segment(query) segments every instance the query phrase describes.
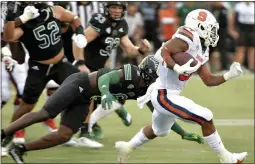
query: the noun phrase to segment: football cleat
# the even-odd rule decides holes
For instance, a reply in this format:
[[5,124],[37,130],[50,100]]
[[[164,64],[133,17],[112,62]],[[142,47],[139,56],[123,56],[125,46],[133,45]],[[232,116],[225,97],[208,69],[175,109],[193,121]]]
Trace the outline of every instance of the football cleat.
[[22,164],[24,163],[23,154],[24,156],[24,152],[23,148],[24,149],[22,146],[24,145],[17,145],[13,144],[10,148],[8,152],[9,154],[13,159],[16,163]]
[[75,140],[71,139],[62,145],[64,145],[64,146],[77,147],[77,142]]
[[6,147],[1,147],[1,157],[5,157],[8,156],[8,151]]
[[231,153],[229,152],[227,153],[222,156],[220,156],[220,162],[223,163],[230,163],[241,164],[247,156],[248,154],[247,152],[237,153]]
[[77,144],[78,147],[82,147],[95,148],[100,148],[104,146],[104,145],[100,143],[85,137],[81,137],[76,140]]
[[115,143],[115,147],[117,151],[118,155],[118,162],[120,163],[124,163],[127,159],[129,155],[134,148],[127,142],[123,141],[119,141]]

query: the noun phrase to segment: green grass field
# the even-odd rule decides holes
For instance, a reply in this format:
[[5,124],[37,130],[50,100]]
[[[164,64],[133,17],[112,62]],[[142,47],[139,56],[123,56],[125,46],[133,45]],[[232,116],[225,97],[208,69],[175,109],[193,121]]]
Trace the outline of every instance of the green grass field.
[[[214,118],[216,123],[218,131],[221,136],[226,147],[233,152],[239,152],[246,151],[250,154],[244,163],[254,163],[254,79],[251,77],[243,77],[239,80],[233,80],[219,87],[209,88],[203,85],[201,81],[195,78],[191,79],[183,94],[201,105],[211,109],[214,114]],[[115,141],[122,140],[128,140],[144,126],[151,123],[151,112],[146,108],[141,110],[137,108],[136,101],[127,101],[126,106],[133,118],[133,123],[131,127],[126,127],[122,124],[120,119],[114,113],[98,123],[103,127],[105,138],[99,142],[104,144],[104,148],[96,150],[84,148],[75,148],[60,146],[51,149],[29,152],[25,157],[25,161],[29,163],[115,163],[117,159],[117,154],[114,147]],[[145,145],[141,148],[133,152],[130,157],[128,162],[137,163],[219,163],[217,155],[210,148],[207,144],[202,145],[192,142],[185,141],[172,131],[167,137],[157,139]],[[38,138],[47,133],[47,129],[40,124],[36,124],[26,129],[26,141],[30,141]],[[2,126],[5,127],[8,125],[12,112],[12,102],[10,101],[4,108],[2,114]],[[201,134],[200,126],[185,123],[178,121],[186,130]],[[44,93],[43,94],[35,110],[39,110],[45,101]],[[2,159],[2,162],[7,163],[14,162],[7,157]],[[224,123],[218,121],[225,118]],[[245,124],[247,121],[252,123]]]

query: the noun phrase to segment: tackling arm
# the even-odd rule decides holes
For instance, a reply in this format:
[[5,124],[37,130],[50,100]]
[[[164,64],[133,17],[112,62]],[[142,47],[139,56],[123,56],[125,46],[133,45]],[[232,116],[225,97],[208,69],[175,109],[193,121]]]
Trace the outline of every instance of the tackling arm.
[[117,71],[115,70],[101,76],[98,80],[98,87],[100,91],[102,96],[101,99],[102,108],[107,109],[107,106],[105,105],[108,105],[108,109],[111,109],[112,105],[112,101],[116,100],[115,99],[109,91],[109,85],[111,84],[115,84],[119,82],[122,77],[123,79],[123,71],[121,70]]
[[123,72],[122,70],[116,71],[118,70],[114,70],[105,74],[100,77],[99,76],[98,83],[98,87],[101,93],[104,94],[109,93],[109,85],[111,84],[115,84],[119,82],[120,82],[121,76],[121,74],[123,78],[122,72]]

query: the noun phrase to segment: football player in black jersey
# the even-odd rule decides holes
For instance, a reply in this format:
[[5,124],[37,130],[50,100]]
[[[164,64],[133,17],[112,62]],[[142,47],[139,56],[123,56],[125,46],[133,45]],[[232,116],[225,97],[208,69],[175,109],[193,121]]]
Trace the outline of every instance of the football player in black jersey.
[[[75,65],[79,67],[83,67],[86,71],[88,70],[91,72],[99,70],[100,68],[104,68],[106,62],[113,50],[120,46],[124,52],[125,52],[130,56],[135,57],[139,55],[145,55],[149,51],[150,45],[147,40],[142,40],[139,48],[133,45],[128,36],[128,25],[124,17],[126,12],[127,6],[126,2],[119,1],[109,2],[104,2],[104,13],[97,13],[93,14],[89,22],[89,26],[85,29],[84,34],[86,38],[88,43],[83,52],[84,56],[80,60],[76,61]],[[122,119],[125,125],[129,126],[131,123],[130,115],[126,111],[124,107],[120,108],[122,109],[116,111],[117,113]],[[81,129],[80,137],[90,137],[87,128],[87,123],[84,123],[84,125]],[[102,134],[100,129],[97,125],[96,128],[93,130],[95,139],[98,138],[102,138]],[[95,108],[97,104],[101,102],[95,102]]]
[[59,84],[63,82],[65,78],[74,73],[79,72],[79,70],[66,60],[64,56],[63,43],[61,37],[61,32],[60,21],[69,22],[71,23],[77,36],[75,42],[78,48],[84,48],[86,44],[82,26],[78,17],[73,13],[64,9],[59,6],[54,6],[52,7],[44,3],[36,2],[22,2],[25,7],[22,15],[20,16],[14,21],[17,7],[15,2],[8,2],[7,21],[4,28],[4,37],[6,41],[11,42],[18,40],[22,41],[30,54],[29,64],[29,68],[21,104],[19,109],[13,114],[12,121],[14,121],[33,109],[39,97],[48,81],[52,79]]
[[[135,100],[146,93],[148,86],[156,80],[157,76],[156,72],[157,68],[157,63],[152,61],[153,56],[147,56],[138,67],[134,65],[127,64],[120,68],[112,70],[105,68],[103,68],[98,71],[89,74],[82,72],[71,75],[63,82],[55,94],[52,95],[44,105],[40,111],[28,113],[14,122],[6,128],[1,130],[1,139],[3,140],[6,136],[11,135],[18,130],[32,125],[33,124],[41,122],[50,118],[55,118],[58,114],[62,112],[60,125],[58,131],[49,134],[35,141],[32,141],[25,144],[16,145],[12,145],[9,151],[9,153],[17,163],[23,163],[23,154],[27,151],[37,150],[49,148],[63,143],[69,140],[79,129],[84,119],[88,114],[89,110],[90,100],[95,95],[100,95],[103,107],[107,106],[111,109],[112,104],[115,99],[114,94],[123,95],[122,97],[126,99],[133,99]],[[135,87],[127,87],[131,85]]]

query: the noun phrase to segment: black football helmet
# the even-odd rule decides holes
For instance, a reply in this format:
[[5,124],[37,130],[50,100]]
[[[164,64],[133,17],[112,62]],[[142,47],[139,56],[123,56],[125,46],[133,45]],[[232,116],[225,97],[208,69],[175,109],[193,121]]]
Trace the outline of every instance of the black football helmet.
[[[109,2],[105,2],[104,5],[104,11],[105,15],[106,15],[112,20],[117,21],[122,20],[125,16],[127,10],[127,6],[128,6],[127,2],[119,1],[107,1]],[[111,17],[110,13],[109,12],[109,7],[112,5],[118,5],[123,7],[123,11],[121,17],[117,19]]]
[[159,63],[154,57],[153,55],[148,55],[150,56],[146,56],[138,66],[140,70],[141,75],[146,85],[148,86],[152,83],[158,78],[157,71]]

